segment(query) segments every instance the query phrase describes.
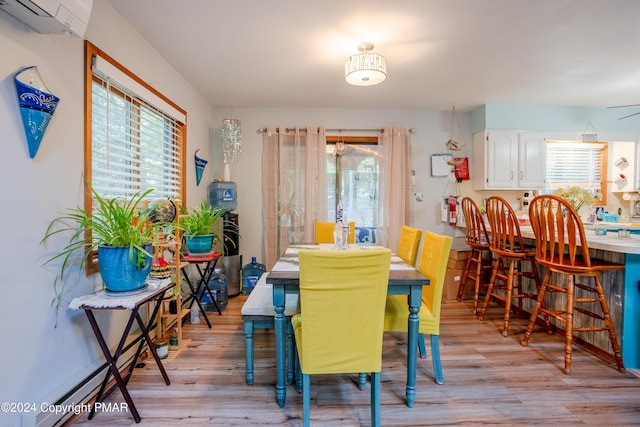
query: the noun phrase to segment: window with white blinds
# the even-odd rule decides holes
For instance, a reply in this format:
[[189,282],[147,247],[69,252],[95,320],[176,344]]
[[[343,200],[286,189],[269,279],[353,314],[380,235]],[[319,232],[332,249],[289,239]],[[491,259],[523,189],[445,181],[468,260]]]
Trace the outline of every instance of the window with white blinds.
[[184,147],[186,114],[167,99],[119,64],[97,51],[93,53],[91,64],[91,182],[92,188],[105,198],[129,198],[135,193],[153,189],[150,197],[158,199],[183,196],[184,164]]
[[92,92],[92,187],[101,195],[108,198],[129,198],[136,192],[153,189],[153,198],[168,198],[180,194],[182,177],[181,162],[181,128],[173,118],[158,110],[139,97],[128,93],[108,79],[94,76]]
[[[85,119],[87,130],[85,137],[85,176],[87,180],[84,197],[84,209],[88,212],[92,211],[95,203],[91,193],[91,188],[106,199],[130,199],[133,194],[153,189],[148,198],[155,200],[179,196],[185,203],[185,180],[186,112],[115,60],[87,41],[85,45],[85,89],[87,93],[85,104]],[[89,257],[84,269],[88,275],[97,271],[96,257]]]
[[560,142],[548,141],[546,145],[546,188],[552,190],[574,186],[590,189],[599,192],[604,192],[603,160],[606,156],[607,143],[591,142]]

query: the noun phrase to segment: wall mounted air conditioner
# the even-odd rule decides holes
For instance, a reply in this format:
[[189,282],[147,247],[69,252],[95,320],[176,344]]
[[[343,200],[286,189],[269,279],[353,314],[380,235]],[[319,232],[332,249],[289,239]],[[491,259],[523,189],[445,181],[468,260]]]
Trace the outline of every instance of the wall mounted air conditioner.
[[63,34],[84,37],[85,32],[88,24],[92,8],[93,0],[0,0],[0,9],[28,25],[30,27],[40,33],[47,34]]

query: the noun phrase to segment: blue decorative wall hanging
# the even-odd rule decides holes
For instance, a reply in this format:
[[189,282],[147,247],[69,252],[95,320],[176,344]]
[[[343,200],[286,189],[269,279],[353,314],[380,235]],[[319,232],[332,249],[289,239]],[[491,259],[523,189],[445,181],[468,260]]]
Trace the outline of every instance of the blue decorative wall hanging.
[[31,66],[23,69],[15,74],[14,78],[20,110],[28,144],[30,158],[34,158],[38,150],[44,134],[59,101],[59,98],[49,92],[40,75],[36,66]]
[[203,174],[204,169],[208,161],[204,159],[197,156],[199,149],[195,151],[194,156],[195,163],[196,177],[196,182],[197,186],[199,185]]

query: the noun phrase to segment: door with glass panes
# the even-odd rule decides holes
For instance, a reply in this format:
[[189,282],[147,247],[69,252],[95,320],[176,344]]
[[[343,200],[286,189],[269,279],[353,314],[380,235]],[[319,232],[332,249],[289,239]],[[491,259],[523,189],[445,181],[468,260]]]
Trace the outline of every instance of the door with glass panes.
[[356,243],[376,243],[375,232],[378,222],[378,209],[380,186],[380,155],[377,142],[377,137],[354,137],[334,138],[327,136],[327,145],[328,212],[328,218],[334,222],[336,215],[336,207],[341,203],[346,221],[354,221],[356,229],[355,236]]

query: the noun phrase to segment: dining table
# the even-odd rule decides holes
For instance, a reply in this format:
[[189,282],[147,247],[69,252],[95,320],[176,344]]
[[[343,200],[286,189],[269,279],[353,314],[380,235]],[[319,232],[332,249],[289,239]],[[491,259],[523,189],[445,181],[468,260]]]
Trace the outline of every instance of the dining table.
[[[315,250],[320,249],[333,249],[333,244],[322,244],[318,245],[304,244],[288,245],[285,252],[278,260],[266,277],[266,282],[271,284],[273,289],[273,301],[275,313],[274,323],[275,335],[276,365],[276,401],[280,407],[284,407],[286,400],[286,383],[285,361],[286,333],[287,327],[284,312],[287,295],[299,293],[299,269],[298,254],[301,249]],[[418,313],[422,303],[422,287],[430,284],[429,280],[413,266],[406,263],[401,258],[394,254],[391,259],[387,291],[388,295],[407,295],[407,300],[409,311],[408,320],[406,399],[406,406],[413,407],[415,398],[416,370],[418,349],[419,321]],[[348,250],[364,250],[381,246],[350,244]]]

